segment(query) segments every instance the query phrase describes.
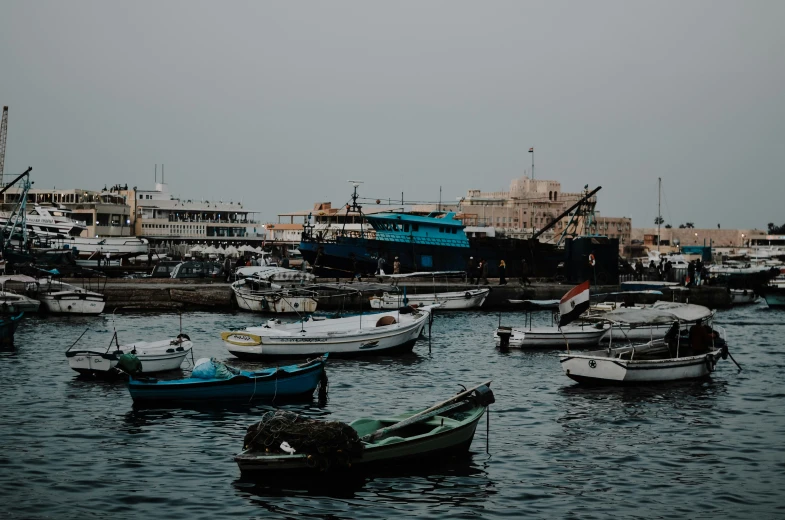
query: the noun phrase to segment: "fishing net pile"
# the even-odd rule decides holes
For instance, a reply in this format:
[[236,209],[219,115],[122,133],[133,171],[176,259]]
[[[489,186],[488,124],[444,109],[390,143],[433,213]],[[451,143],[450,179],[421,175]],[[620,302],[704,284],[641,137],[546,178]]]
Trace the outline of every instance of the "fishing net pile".
[[[363,446],[356,431],[347,424],[336,421],[316,421],[289,411],[277,410],[265,413],[260,421],[248,427],[244,440],[244,448],[249,451],[276,454],[291,452],[289,446],[297,454],[306,454],[308,466],[324,471],[332,467],[350,467],[353,459],[362,457]],[[282,444],[287,450],[282,449]]]

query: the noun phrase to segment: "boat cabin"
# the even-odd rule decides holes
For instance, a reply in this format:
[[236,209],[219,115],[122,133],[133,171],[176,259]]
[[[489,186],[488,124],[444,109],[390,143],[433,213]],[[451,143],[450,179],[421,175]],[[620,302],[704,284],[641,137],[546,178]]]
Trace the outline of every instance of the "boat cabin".
[[455,213],[451,212],[445,214],[435,212],[425,216],[420,216],[400,213],[391,213],[366,216],[367,221],[375,231],[377,240],[458,247],[469,247],[469,242],[464,230],[463,222],[454,219]]

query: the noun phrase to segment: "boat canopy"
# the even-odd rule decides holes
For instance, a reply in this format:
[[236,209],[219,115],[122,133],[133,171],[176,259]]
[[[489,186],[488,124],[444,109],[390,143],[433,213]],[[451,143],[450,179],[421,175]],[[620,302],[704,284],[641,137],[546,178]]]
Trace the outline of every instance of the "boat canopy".
[[378,276],[393,279],[403,278],[424,277],[447,276],[461,276],[465,275],[465,271],[424,271],[422,272],[417,272],[398,274],[388,274]]
[[237,275],[244,277],[251,277],[271,281],[300,281],[298,280],[312,281],[316,279],[316,276],[307,272],[279,267],[269,266],[250,266],[237,269]]
[[685,322],[697,322],[711,317],[713,313],[710,309],[698,305],[674,302],[658,301],[652,307],[640,309],[636,308],[623,308],[607,312],[604,316],[608,321],[627,324],[633,326],[643,326],[672,323],[676,321]]
[[10,275],[0,276],[0,286],[4,286],[7,282],[36,283],[39,281],[30,276],[17,274],[18,275]]

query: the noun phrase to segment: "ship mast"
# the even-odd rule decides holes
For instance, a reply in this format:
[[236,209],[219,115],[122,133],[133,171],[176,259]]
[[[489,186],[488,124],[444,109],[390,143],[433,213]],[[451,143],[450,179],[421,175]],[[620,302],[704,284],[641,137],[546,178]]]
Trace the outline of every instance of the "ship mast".
[[657,223],[658,227],[657,238],[657,251],[660,252],[660,240],[661,242],[660,233],[660,228],[662,220],[661,215],[661,177],[658,177],[658,214]]

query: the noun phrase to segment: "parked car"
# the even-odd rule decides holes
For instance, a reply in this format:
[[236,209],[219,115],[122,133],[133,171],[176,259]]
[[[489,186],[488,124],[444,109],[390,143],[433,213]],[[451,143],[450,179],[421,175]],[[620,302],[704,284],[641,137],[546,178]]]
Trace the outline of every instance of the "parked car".
[[182,262],[176,261],[168,261],[159,261],[155,266],[153,270],[150,274],[150,277],[155,278],[171,278],[171,274],[175,267]]
[[205,262],[197,261],[182,262],[175,266],[171,273],[171,278],[183,279],[188,278],[218,278],[222,276],[223,268],[221,263],[209,261]]

